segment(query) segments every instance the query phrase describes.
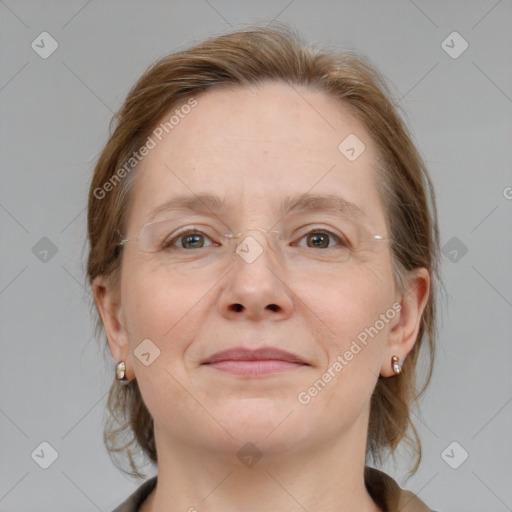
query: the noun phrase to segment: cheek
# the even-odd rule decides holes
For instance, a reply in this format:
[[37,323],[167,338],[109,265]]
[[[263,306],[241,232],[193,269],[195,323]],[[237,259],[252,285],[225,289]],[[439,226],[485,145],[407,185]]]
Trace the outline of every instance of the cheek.
[[[207,279],[195,280],[189,276],[164,268],[160,265],[139,264],[126,267],[127,271],[123,277],[122,296],[123,310],[132,353],[132,361],[137,378],[142,381],[153,381],[156,377],[154,372],[161,372],[165,385],[169,378],[168,372],[176,376],[180,381],[188,378],[187,371],[191,363],[186,353],[198,338],[207,318],[208,312],[215,306],[211,303],[217,279],[212,281]],[[147,346],[158,356],[150,366],[146,366],[137,357]],[[142,345],[143,341],[149,339],[153,344]],[[140,386],[154,386],[153,382],[147,382]]]
[[352,272],[342,275],[332,274],[329,279],[322,280],[301,291],[301,298],[307,297],[307,304],[321,321],[315,320],[320,329],[315,332],[316,343],[324,354],[319,365],[322,373],[320,388],[325,384],[321,399],[317,401],[317,407],[329,407],[329,403],[336,403],[342,408],[350,407],[350,403],[356,409],[370,397],[381,369],[383,353],[390,330],[395,321],[396,311],[392,308],[393,298],[392,274],[390,266],[384,261],[382,265],[375,265],[363,267],[353,267]]
[[194,281],[193,286],[187,277],[158,265],[151,265],[147,264],[127,265],[123,285],[123,295],[122,300],[128,329],[133,338],[141,337],[155,338],[155,342],[167,344],[169,340],[178,341],[176,334],[191,325],[187,318],[194,315],[194,311],[200,303],[201,299],[211,287],[210,283]]
[[347,419],[359,417],[368,404],[378,378],[388,335],[397,313],[392,307],[391,287],[382,285],[382,280],[376,279],[373,271],[356,271],[350,276],[332,278],[329,285],[323,284],[309,289],[309,298],[316,314],[329,327],[315,333],[315,340],[325,355],[320,365],[317,379],[311,381],[311,387],[304,390],[303,398],[310,400],[311,409],[307,408],[306,412],[340,418],[340,423],[332,429],[344,428]]
[[161,282],[154,273],[140,272],[131,272],[126,280],[126,284],[122,300],[128,329],[132,343],[136,343],[140,337],[161,340],[165,332],[169,329],[174,316],[179,315],[179,311],[176,311],[176,298],[172,287],[163,287]]
[[314,312],[325,328],[334,339],[345,340],[349,337],[355,337],[360,331],[376,322],[381,314],[385,313],[391,306],[393,295],[393,282],[390,266],[384,262],[380,265],[354,266],[346,272],[334,272],[315,276],[315,279],[305,279],[294,283],[292,288],[296,295]]
[[[187,375],[184,366],[184,353],[189,345],[193,342],[199,322],[200,308],[200,299],[206,292],[205,286],[187,287],[183,280],[175,277],[174,273],[162,272],[162,268],[139,264],[130,268],[127,264],[123,285],[123,309],[132,355],[131,360],[141,393],[148,409],[155,420],[163,423],[171,421],[167,416],[169,409],[169,396],[174,398],[173,407],[180,409],[177,403],[189,404],[188,395],[180,384],[186,381]],[[144,345],[144,352],[150,352],[148,365],[138,357]],[[142,345],[143,340],[149,339],[153,344]],[[201,411],[196,412],[199,417]]]

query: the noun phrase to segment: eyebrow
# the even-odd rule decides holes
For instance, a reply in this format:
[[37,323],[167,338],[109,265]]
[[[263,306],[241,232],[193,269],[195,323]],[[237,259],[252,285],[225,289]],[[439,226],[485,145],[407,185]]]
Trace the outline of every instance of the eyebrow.
[[151,211],[148,217],[148,221],[151,221],[161,213],[166,212],[190,212],[205,213],[209,212],[218,213],[226,212],[227,206],[226,201],[222,198],[213,194],[207,193],[200,193],[198,194],[177,196],[160,205]]
[[[294,196],[288,196],[283,199],[279,207],[278,212],[280,216],[284,216],[288,214],[297,212],[322,213],[332,213],[352,217],[358,220],[367,218],[363,211],[356,205],[335,194],[320,194],[305,193]],[[158,206],[149,213],[148,221],[152,220],[160,214],[164,212],[182,212],[209,213],[220,214],[224,213],[229,209],[226,200],[219,196],[209,193],[200,193],[198,194],[177,196]]]
[[329,213],[343,214],[345,216],[350,216],[356,219],[365,219],[367,215],[356,205],[335,194],[318,194],[304,193],[299,195],[286,197],[283,201],[280,207],[280,214],[283,215],[294,212]]

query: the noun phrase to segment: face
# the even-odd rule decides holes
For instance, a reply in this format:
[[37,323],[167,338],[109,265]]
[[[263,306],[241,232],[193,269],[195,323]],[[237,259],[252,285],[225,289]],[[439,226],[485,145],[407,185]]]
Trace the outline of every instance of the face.
[[[125,234],[129,242],[123,246],[119,309],[115,312],[122,328],[108,336],[114,358],[126,360],[128,378],[136,378],[145,402],[154,419],[156,436],[210,450],[238,451],[249,440],[268,453],[311,446],[346,433],[359,425],[366,432],[370,398],[379,374],[390,376],[390,340],[400,325],[399,296],[394,284],[389,243],[371,236],[390,234],[374,171],[378,156],[366,129],[340,103],[325,94],[302,87],[271,83],[252,88],[215,89],[196,97],[197,105],[150,151],[139,167]],[[228,361],[206,364],[216,353],[242,347],[247,349],[272,348],[294,354],[301,364],[286,361]],[[336,197],[355,206],[335,210],[281,209],[283,200],[305,194]],[[199,196],[206,193],[217,196],[225,202],[224,209],[205,208],[196,211],[164,210],[155,215],[155,209],[181,195]],[[145,223],[166,220],[173,251],[149,252],[140,249],[157,232],[146,227],[137,241]],[[222,235],[241,232],[239,242],[252,238],[247,248],[258,256],[252,262],[225,248],[236,246]],[[355,152],[340,144],[352,133],[366,146],[355,146]],[[278,236],[265,235],[261,229],[247,230],[253,226],[279,232]],[[180,237],[175,234],[189,229],[195,233]]]

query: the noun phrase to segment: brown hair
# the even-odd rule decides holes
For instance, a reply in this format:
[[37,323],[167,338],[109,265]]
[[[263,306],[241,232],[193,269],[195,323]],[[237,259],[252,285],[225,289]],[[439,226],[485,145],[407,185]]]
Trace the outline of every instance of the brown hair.
[[[431,276],[430,295],[422,317],[416,343],[403,364],[403,373],[397,378],[379,378],[372,396],[366,455],[379,463],[385,450],[393,452],[404,439],[417,457],[412,473],[417,470],[421,457],[421,445],[410,415],[410,407],[424,391],[432,375],[436,334],[436,295],[441,282],[438,270],[439,256],[439,238],[434,190],[425,165],[404,122],[398,113],[401,109],[381,74],[364,58],[352,52],[321,51],[305,46],[298,36],[285,27],[269,28],[255,27],[212,38],[185,50],[164,57],[151,66],[131,89],[124,104],[111,121],[115,128],[96,165],[89,192],[88,221],[89,251],[87,273],[90,284],[99,275],[107,276],[112,287],[118,291],[121,257],[117,245],[119,239],[116,233],[124,231],[136,169],[126,173],[118,172],[142,146],[164,115],[209,88],[221,85],[248,86],[270,80],[305,86],[324,92],[343,103],[364,124],[376,146],[379,160],[376,170],[391,232],[394,275],[397,286],[404,292],[406,272],[419,267],[427,267]],[[114,380],[109,393],[107,409],[110,414],[105,425],[104,441],[114,463],[117,455],[128,456],[131,471],[116,465],[128,474],[143,477],[133,457],[138,450],[152,461],[157,460],[152,418],[143,401],[135,379],[124,387]],[[421,346],[428,349],[428,364],[423,386],[418,385],[416,367]],[[97,315],[97,334],[102,331],[101,318]]]

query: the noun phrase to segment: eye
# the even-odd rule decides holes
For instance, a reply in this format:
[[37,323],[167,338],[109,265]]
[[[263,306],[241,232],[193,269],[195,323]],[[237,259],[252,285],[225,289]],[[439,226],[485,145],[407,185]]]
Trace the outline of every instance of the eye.
[[329,246],[330,239],[333,239],[338,242],[341,246],[348,247],[348,245],[344,239],[327,230],[321,230],[317,229],[307,233],[300,240],[306,239],[307,247],[327,249],[332,248],[332,246]]
[[[197,230],[188,230],[179,234],[170,239],[166,240],[163,244],[163,249],[199,249],[205,247],[205,240],[211,240],[208,236],[201,232]],[[180,244],[176,247],[176,243]]]

